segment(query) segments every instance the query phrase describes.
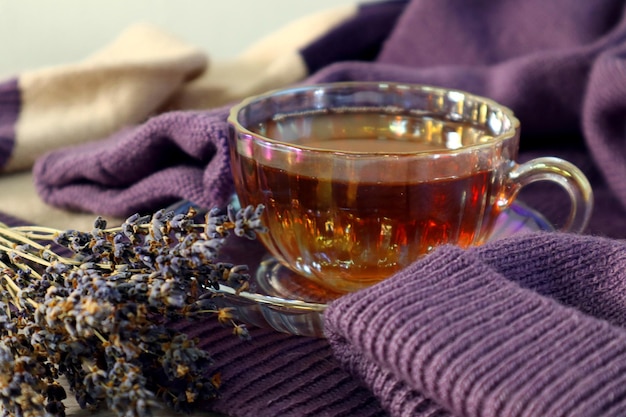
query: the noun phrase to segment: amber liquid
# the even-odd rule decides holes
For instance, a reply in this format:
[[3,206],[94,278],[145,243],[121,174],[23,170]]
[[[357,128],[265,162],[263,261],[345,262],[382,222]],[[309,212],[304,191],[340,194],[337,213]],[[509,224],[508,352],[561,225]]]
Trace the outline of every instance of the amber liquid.
[[[250,158],[239,155],[235,160],[235,177],[241,177],[237,184],[238,193],[244,204],[264,204],[267,208],[263,219],[270,232],[259,237],[273,253],[280,253],[282,262],[297,271],[341,291],[349,291],[364,287],[388,277],[438,246],[449,243],[465,246],[481,243],[488,235],[497,213],[496,196],[500,191],[493,171],[485,170],[463,176],[429,181],[407,181],[384,183],[363,181],[359,178],[340,179],[299,174],[296,167],[276,167],[262,164]],[[329,149],[381,151],[414,151],[416,146],[428,148],[442,145],[386,140],[378,138],[326,138],[321,141],[314,138],[299,138],[299,144],[315,147],[322,145]]]

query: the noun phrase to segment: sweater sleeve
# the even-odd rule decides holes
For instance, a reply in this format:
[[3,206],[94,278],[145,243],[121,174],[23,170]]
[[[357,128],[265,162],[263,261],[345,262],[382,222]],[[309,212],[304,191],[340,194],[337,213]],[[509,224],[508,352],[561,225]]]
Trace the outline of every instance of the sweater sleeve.
[[[443,247],[392,278],[367,290],[341,298],[331,305],[326,315],[326,332],[337,355],[347,368],[356,373],[366,382],[392,415],[434,415],[430,410],[436,405],[456,416],[623,416],[626,408],[626,335],[622,328],[570,306],[555,298],[544,288],[543,294],[503,273],[514,270],[502,261],[494,267],[489,263],[486,250],[501,247],[500,257],[511,260],[509,265],[526,263],[529,272],[534,267],[535,275],[549,280],[553,267],[541,269],[542,262],[532,262],[516,259],[506,250],[510,246],[500,244],[485,249],[464,251],[455,247]],[[565,251],[581,253],[582,246],[598,244],[595,238],[581,237],[556,255],[561,257]],[[523,237],[538,248],[549,233]],[[586,291],[574,281],[570,288]],[[387,384],[376,384],[383,378]]]

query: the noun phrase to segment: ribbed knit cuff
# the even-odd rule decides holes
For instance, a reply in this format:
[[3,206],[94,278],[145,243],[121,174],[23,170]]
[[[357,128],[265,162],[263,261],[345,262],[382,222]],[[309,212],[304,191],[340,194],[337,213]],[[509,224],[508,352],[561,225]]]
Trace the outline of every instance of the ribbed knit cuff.
[[19,88],[18,80],[14,78],[0,83],[0,169],[4,167],[10,158],[16,139],[16,133],[15,129],[21,105],[21,98]]
[[410,400],[424,395],[455,416],[569,416],[623,416],[626,410],[626,335],[622,329],[563,305],[507,279],[486,264],[476,254],[453,247],[443,247],[396,276],[372,288],[343,297],[332,304],[326,314],[326,331],[339,358],[357,358],[359,363],[348,363],[371,387],[384,371],[401,391],[393,393],[384,392],[382,387],[374,392],[393,415],[430,415],[416,412],[425,402]]
[[199,338],[199,345],[209,353],[214,361],[213,372],[220,372],[221,379],[220,397],[206,404],[206,409],[226,414],[230,417],[273,417],[277,416],[310,417],[330,416],[382,417],[387,415],[381,408],[375,397],[354,378],[342,368],[334,357],[327,340],[292,336],[266,329],[250,328],[251,341],[243,341],[233,335],[231,330],[218,324],[217,320],[209,318],[202,322],[181,322],[175,326],[190,336]]

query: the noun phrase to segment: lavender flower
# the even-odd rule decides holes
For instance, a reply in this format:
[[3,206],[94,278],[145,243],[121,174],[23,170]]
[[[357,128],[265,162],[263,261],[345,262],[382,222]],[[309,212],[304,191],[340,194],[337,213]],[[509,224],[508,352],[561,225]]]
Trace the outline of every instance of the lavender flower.
[[[233,333],[244,339],[250,338],[245,326],[236,323],[229,309],[206,308],[210,302],[210,288],[218,288],[222,282],[240,291],[247,288],[248,268],[218,261],[219,251],[231,230],[238,236],[252,238],[264,230],[259,220],[263,207],[241,209],[210,210],[201,223],[195,210],[177,214],[161,210],[150,216],[132,215],[119,227],[108,228],[105,219],[97,218],[91,231],[58,231],[42,228],[10,228],[0,224],[0,263],[3,273],[0,284],[0,408],[5,416],[63,416],[66,392],[57,382],[58,377],[65,377],[80,407],[106,407],[122,416],[150,416],[150,410],[164,403],[177,410],[190,411],[198,399],[208,399],[217,395],[218,379],[207,374],[206,368],[212,363],[208,353],[198,348],[195,341],[166,327],[169,319],[202,319],[207,314],[213,314],[224,324],[233,326]],[[73,252],[73,257],[63,257],[40,242],[53,241]]]

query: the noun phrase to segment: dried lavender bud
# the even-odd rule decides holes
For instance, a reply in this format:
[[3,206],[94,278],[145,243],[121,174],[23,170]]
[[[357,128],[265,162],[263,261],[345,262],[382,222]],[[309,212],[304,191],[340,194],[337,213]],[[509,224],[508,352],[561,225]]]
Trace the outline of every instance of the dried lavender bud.
[[[241,236],[250,237],[263,230],[259,218],[263,208],[237,210],[230,207],[225,211],[216,209],[207,213],[204,224],[195,223],[196,212],[192,210],[185,214],[160,211],[151,216],[132,215],[120,227],[107,229],[106,220],[97,217],[92,232],[50,230],[47,235],[38,228],[31,233],[0,225],[0,237],[13,243],[10,249],[0,250],[0,266],[2,270],[0,308],[0,405],[7,416],[63,416],[66,393],[55,381],[60,377],[65,377],[80,407],[104,405],[120,415],[148,416],[159,400],[177,410],[190,411],[198,399],[208,399],[216,396],[220,378],[207,376],[206,368],[211,361],[207,353],[197,347],[195,341],[167,328],[164,323],[169,319],[201,319],[207,314],[213,314],[220,322],[233,327],[233,333],[244,339],[250,338],[245,326],[235,323],[231,309],[217,309],[210,302],[208,289],[226,283],[239,291],[247,287],[248,270],[246,266],[217,262],[220,250],[230,230]],[[73,258],[64,258],[38,242],[50,239],[74,252]]]
[[126,237],[132,241],[134,241],[138,238],[138,234],[141,230],[141,226],[144,225],[150,221],[150,216],[141,216],[138,214],[134,214],[125,220],[121,227],[122,232]]
[[218,239],[224,238],[228,236],[228,229],[223,226],[228,220],[228,215],[223,214],[221,210],[217,209],[213,209],[208,212],[206,216],[206,225],[205,234],[211,239],[219,238]]
[[256,231],[265,231],[265,227],[262,227],[261,216],[264,210],[264,205],[260,205],[255,208],[254,206],[248,206],[244,209],[237,212],[235,224],[235,234],[240,237],[245,237],[251,240],[256,239]]
[[235,324],[233,328],[233,334],[234,334],[240,338],[240,339],[248,341],[252,339],[247,328],[244,324]]
[[187,215],[183,214],[175,214],[170,221],[170,228],[175,231],[180,232],[185,232],[189,230],[192,226],[192,221]]
[[173,215],[173,213],[162,210],[158,210],[152,217],[150,224],[150,234],[153,239],[159,241],[163,239],[164,235],[169,232],[169,227],[168,222]]

